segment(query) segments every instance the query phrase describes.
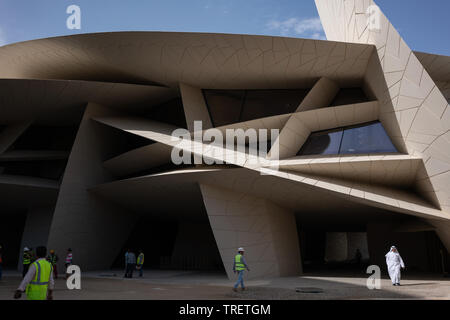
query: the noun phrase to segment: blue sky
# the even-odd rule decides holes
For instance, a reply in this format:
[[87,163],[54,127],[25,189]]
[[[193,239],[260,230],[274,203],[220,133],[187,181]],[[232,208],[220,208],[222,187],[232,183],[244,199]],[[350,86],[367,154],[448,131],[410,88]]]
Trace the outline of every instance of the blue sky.
[[[55,36],[97,32],[142,30],[208,32],[278,35],[321,39],[325,37],[318,18],[318,14],[313,0],[160,0],[0,0],[0,45],[33,39]],[[376,0],[378,4],[413,50],[450,55],[450,45],[449,40],[450,20],[447,15],[450,10],[450,0]],[[66,28],[66,9],[71,3],[81,7],[81,30],[70,30]]]

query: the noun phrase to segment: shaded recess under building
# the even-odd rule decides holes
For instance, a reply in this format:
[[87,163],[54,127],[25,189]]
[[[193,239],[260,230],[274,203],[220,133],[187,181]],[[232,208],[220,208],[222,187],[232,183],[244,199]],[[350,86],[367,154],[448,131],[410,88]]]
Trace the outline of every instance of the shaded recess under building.
[[[0,47],[0,214],[2,219],[0,239],[6,268],[20,264],[22,247],[46,244],[61,256],[69,247],[73,249],[75,262],[83,271],[122,267],[125,248],[145,250],[147,267],[222,271],[232,278],[232,261],[238,247],[245,247],[252,278],[285,276],[329,268],[344,269],[351,265],[358,248],[363,262],[384,265],[384,255],[391,245],[397,245],[410,269],[440,273],[447,267],[450,244],[450,163],[448,90],[450,58],[412,52],[383,15],[380,34],[361,27],[359,17],[370,1],[354,0],[355,7],[345,9],[344,0],[316,0],[328,40],[244,35],[161,32],[128,32],[84,34],[31,41]],[[194,137],[194,121],[202,121],[202,133],[226,136],[227,129],[241,129],[248,134],[242,141],[232,136],[232,150],[212,139],[202,145],[179,145],[180,139],[171,135],[177,128]],[[248,129],[279,130],[279,136],[257,136],[259,154],[254,156]],[[238,156],[237,144],[246,145],[245,162],[223,154]],[[175,165],[172,155],[186,155],[187,163]]]

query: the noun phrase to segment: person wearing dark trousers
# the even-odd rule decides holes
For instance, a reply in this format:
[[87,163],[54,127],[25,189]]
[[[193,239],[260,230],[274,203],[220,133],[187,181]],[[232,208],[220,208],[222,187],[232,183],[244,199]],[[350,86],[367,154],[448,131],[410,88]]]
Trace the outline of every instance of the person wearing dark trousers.
[[50,250],[50,254],[48,255],[47,260],[52,266],[53,271],[53,275],[54,279],[57,279],[58,277],[57,267],[57,263],[59,259],[57,255],[56,255],[54,249]]
[[142,250],[139,250],[139,254],[137,260],[137,268],[139,271],[139,277],[143,277],[143,270],[144,258],[144,254]]
[[234,273],[238,273],[238,278],[233,288],[233,291],[237,292],[237,289],[240,284],[243,292],[245,290],[244,279],[243,281],[244,272],[245,270],[250,271],[250,270],[244,258],[244,250],[241,246],[238,250],[238,254],[236,255],[234,260],[233,263],[233,271]]
[[32,255],[31,250],[27,247],[25,247],[24,250],[23,255],[23,259],[22,263],[23,265],[22,274],[22,278],[24,278],[27,273],[30,266],[32,262]]
[[136,257],[134,253],[129,249],[128,250],[126,257],[126,271],[125,278],[132,278],[134,269],[136,268]]

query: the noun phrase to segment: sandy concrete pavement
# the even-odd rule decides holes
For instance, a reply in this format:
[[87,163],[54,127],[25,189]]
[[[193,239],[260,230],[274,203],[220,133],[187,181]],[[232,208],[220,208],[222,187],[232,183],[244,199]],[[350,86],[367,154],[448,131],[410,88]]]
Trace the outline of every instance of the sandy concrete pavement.
[[[155,270],[150,271],[146,270],[144,278],[123,279],[121,271],[109,271],[87,272],[82,274],[81,290],[68,290],[64,279],[57,279],[54,295],[55,300],[122,300],[135,299],[162,300],[166,299],[211,300],[246,299],[284,299],[289,300],[308,299],[423,299],[450,300],[450,279],[435,275],[419,275],[405,277],[400,287],[394,287],[388,278],[381,279],[381,290],[369,290],[366,286],[367,275],[361,274],[307,274],[297,277],[287,277],[272,279],[252,280],[246,281],[247,291],[234,293],[231,289],[233,282],[227,279],[224,274],[199,272]],[[0,300],[10,300],[21,279],[17,272],[6,272],[3,279],[0,283]]]

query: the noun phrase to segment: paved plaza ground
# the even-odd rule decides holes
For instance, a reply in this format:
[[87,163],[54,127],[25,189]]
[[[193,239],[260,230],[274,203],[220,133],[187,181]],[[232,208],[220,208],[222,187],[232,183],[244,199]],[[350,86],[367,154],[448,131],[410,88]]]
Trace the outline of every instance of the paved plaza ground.
[[[87,272],[82,275],[81,290],[68,290],[64,279],[57,279],[54,295],[55,300],[111,300],[146,299],[150,300],[179,299],[197,300],[204,299],[218,300],[261,299],[366,299],[423,299],[450,300],[450,278],[445,278],[439,275],[418,274],[405,276],[400,287],[394,287],[385,276],[381,281],[381,290],[369,290],[366,286],[366,274],[332,273],[305,274],[301,276],[259,280],[250,280],[246,282],[247,291],[234,293],[231,289],[233,282],[227,279],[225,274],[197,272],[156,270],[146,271],[143,278],[124,279],[121,271],[109,271]],[[0,300],[11,300],[21,278],[18,272],[6,271],[0,285]]]

